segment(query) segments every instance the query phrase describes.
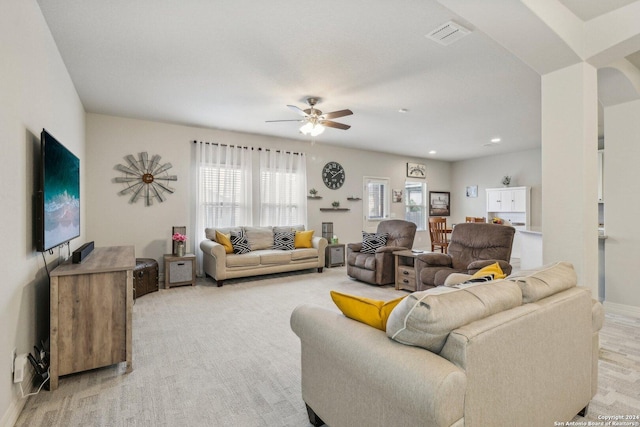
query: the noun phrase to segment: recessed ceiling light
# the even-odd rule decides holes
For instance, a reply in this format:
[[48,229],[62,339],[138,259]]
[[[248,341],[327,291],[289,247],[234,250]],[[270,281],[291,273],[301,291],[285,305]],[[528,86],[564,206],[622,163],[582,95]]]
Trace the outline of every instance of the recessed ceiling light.
[[501,140],[501,138],[492,138],[491,141],[493,143],[499,143]]
[[428,152],[430,153],[428,154],[434,154],[438,153],[434,150],[432,150]]
[[399,113],[403,113],[403,114],[408,112],[408,109],[404,108],[402,108],[398,110]]

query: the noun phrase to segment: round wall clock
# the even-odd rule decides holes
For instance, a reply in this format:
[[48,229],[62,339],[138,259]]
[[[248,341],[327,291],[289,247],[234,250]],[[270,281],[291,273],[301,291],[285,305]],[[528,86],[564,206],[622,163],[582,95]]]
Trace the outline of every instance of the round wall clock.
[[126,195],[131,194],[130,203],[134,203],[139,199],[144,199],[146,207],[152,205],[154,198],[161,202],[165,200],[164,192],[172,193],[176,190],[168,185],[169,181],[177,181],[177,175],[168,175],[167,171],[172,167],[171,163],[160,164],[160,155],[155,155],[149,160],[147,152],[141,152],[137,160],[133,155],[128,155],[123,158],[127,161],[127,165],[118,164],[114,167],[126,175],[114,178],[114,182],[125,184],[125,188],[117,194],[122,195]]
[[336,189],[340,188],[344,184],[345,178],[345,170],[339,163],[335,162],[328,162],[324,167],[322,171],[322,178],[325,185],[330,189]]

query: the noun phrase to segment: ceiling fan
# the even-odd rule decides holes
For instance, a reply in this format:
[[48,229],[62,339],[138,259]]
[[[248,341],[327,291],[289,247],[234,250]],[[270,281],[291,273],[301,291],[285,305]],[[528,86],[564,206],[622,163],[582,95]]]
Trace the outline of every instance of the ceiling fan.
[[286,105],[292,110],[304,118],[292,120],[269,120],[265,122],[277,122],[294,121],[304,123],[300,128],[300,132],[306,135],[316,136],[322,133],[328,127],[345,130],[349,129],[352,126],[330,120],[331,119],[352,115],[352,111],[348,109],[325,113],[315,108],[316,104],[322,100],[318,97],[309,97],[305,99],[309,107],[303,110],[296,106],[292,105]]

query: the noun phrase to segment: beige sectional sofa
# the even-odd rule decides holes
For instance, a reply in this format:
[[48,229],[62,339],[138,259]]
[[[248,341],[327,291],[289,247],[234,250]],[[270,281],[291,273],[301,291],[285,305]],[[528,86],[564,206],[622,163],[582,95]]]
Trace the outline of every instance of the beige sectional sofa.
[[[301,339],[302,393],[312,424],[319,425],[325,422],[332,427],[361,425],[372,426],[549,426],[568,421],[586,408],[597,390],[598,334],[603,322],[602,304],[592,300],[590,291],[576,286],[576,276],[571,264],[559,263],[529,272],[521,272],[502,281],[495,281],[450,292],[442,287],[410,294],[389,315],[386,333],[346,317],[339,312],[309,305],[298,306],[291,315],[291,328]],[[389,337],[393,336],[411,345],[403,344]]]
[[[225,279],[245,277],[315,268],[320,274],[325,264],[325,249],[328,241],[322,237],[314,236],[311,240],[311,247],[289,250],[273,249],[274,241],[274,232],[283,230],[304,231],[304,225],[290,227],[256,227],[206,228],[205,233],[207,239],[200,243],[200,247],[203,252],[203,266],[205,274],[216,280],[218,286],[222,286]],[[216,230],[224,234],[242,231],[246,235],[251,251],[243,254],[226,253],[225,247],[216,241]]]

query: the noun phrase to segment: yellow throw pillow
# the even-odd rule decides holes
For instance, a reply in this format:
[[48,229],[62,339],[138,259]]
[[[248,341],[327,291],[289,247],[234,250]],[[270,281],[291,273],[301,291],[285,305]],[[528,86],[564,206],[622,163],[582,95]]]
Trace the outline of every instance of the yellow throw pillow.
[[315,230],[309,230],[307,231],[296,231],[294,239],[294,248],[312,248],[312,238]]
[[485,276],[492,274],[494,279],[504,279],[506,276],[502,270],[498,262],[490,265],[483,268],[474,274],[471,278],[477,278]]
[[228,254],[233,253],[233,248],[232,244],[230,240],[230,234],[224,234],[216,230],[215,233],[215,239],[217,243],[221,244],[225,248],[225,252]]
[[388,318],[391,312],[400,301],[405,298],[405,296],[385,302],[362,297],[345,294],[334,291],[330,291],[331,296],[335,304],[342,312],[345,316],[357,321],[361,322],[378,329],[385,331]]

